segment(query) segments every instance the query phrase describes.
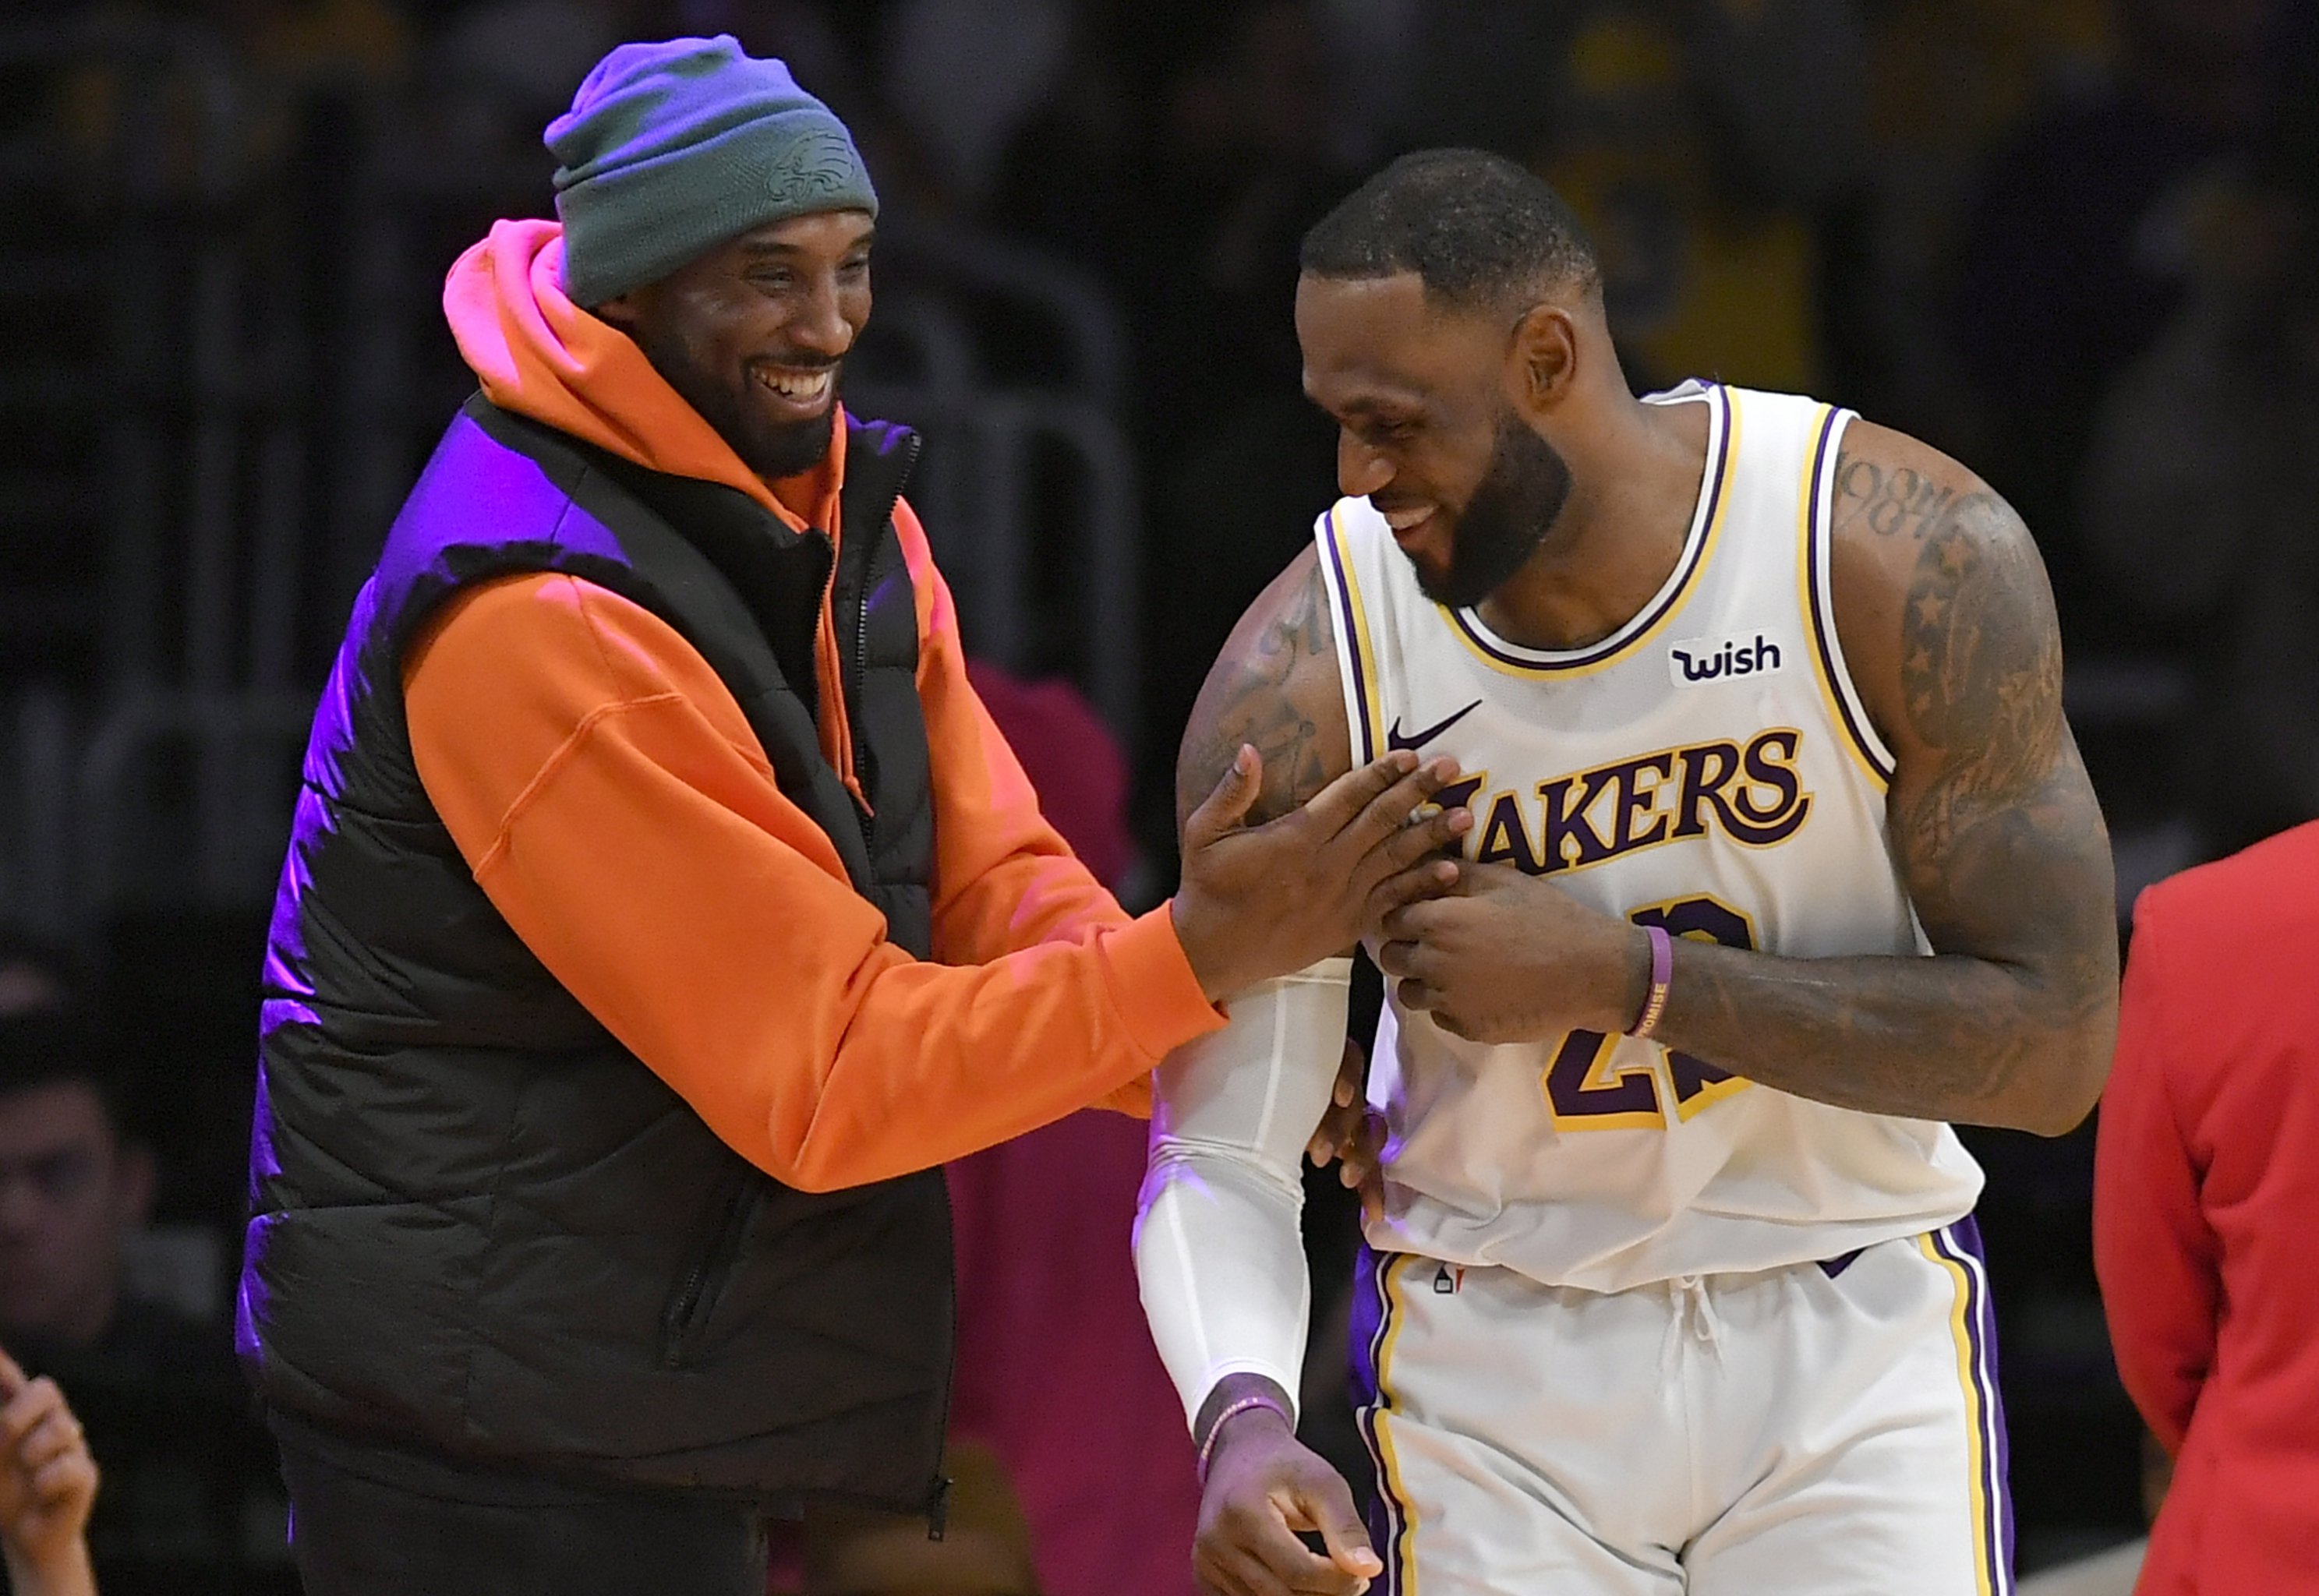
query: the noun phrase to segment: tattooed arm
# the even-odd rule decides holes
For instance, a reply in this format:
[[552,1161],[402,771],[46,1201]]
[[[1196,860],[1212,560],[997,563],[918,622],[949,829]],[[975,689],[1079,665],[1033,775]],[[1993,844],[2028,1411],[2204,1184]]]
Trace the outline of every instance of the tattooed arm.
[[2104,823],[2062,708],[2062,658],[2054,613],[2042,563],[2019,517],[1972,473],[1924,445],[1885,428],[1854,420],[1837,462],[1833,551],[1837,631],[1856,686],[1898,768],[1887,798],[1890,846],[1935,957],[1791,960],[1682,945],[1661,1039],[1780,1089],[1860,1109],[2061,1133],[2080,1122],[2098,1096],[2114,1040],[2118,990],[2112,868]]
[[[1157,1075],[1151,1154],[1139,1204],[1134,1256],[1155,1345],[1193,1416],[1194,1438],[1206,1466],[1194,1565],[1203,1591],[1233,1596],[1284,1589],[1351,1596],[1383,1572],[1344,1481],[1294,1438],[1292,1387],[1302,1362],[1309,1291],[1300,1233],[1299,1147],[1329,1101],[1344,1032],[1348,966],[1338,960],[1242,996],[1224,1030],[1173,1053]],[[1283,816],[1349,768],[1350,739],[1317,554],[1310,547],[1257,599],[1231,636],[1197,699],[1178,756],[1179,813],[1188,816],[1245,744],[1263,755],[1264,783],[1252,814]],[[1471,818],[1455,809],[1407,830],[1404,837],[1430,850],[1454,840]],[[1321,1532],[1328,1555],[1312,1553],[1295,1537],[1303,1529]],[[1432,863],[1433,890],[1456,877],[1452,866]],[[1452,769],[1442,761],[1426,768],[1438,781]]]
[[1286,814],[1351,767],[1350,737],[1336,663],[1334,640],[1316,548],[1309,545],[1252,602],[1229,637],[1197,696],[1180,745],[1177,774],[1178,826],[1223,775],[1241,744],[1252,744],[1263,760],[1263,786],[1249,817],[1252,824]]
[[[2050,592],[2029,535],[2012,510],[1961,465],[1893,431],[1854,421],[1838,461],[1833,578],[1839,638],[1871,718],[1898,762],[1887,801],[1889,845],[1934,956],[1800,959],[1677,940],[1668,999],[1655,1040],[1773,1088],[1861,1111],[2063,1133],[2089,1111],[2107,1069],[2117,1003],[2113,875],[2103,822],[2062,710],[2060,650]],[[1467,867],[1459,894],[1389,915],[1380,960],[1403,1003],[1478,1041],[1534,1040],[1577,1028],[1613,1033],[1634,1023],[1648,980],[1648,943],[1635,926],[1579,905],[1548,882],[1494,867]]]
[[[1287,813],[1351,766],[1350,735],[1337,673],[1333,636],[1316,548],[1309,546],[1254,600],[1232,632],[1198,694],[1179,747],[1176,786],[1179,827],[1221,778],[1242,744],[1253,745],[1263,760],[1263,786],[1249,815],[1253,823]],[[1195,1414],[1195,1438],[1205,1442],[1218,1413],[1245,1396],[1268,1396],[1290,1412],[1295,1404],[1274,1382],[1256,1375],[1237,1375],[1218,1383]]]

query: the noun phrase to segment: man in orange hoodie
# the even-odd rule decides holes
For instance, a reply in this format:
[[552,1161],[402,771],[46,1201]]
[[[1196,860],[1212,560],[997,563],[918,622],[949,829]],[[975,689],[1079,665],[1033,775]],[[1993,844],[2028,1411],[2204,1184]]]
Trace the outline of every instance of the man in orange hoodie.
[[1157,1059],[1219,1023],[1218,998],[1342,949],[1388,907],[1445,884],[1430,855],[1470,824],[1457,809],[1406,824],[1450,771],[1400,755],[1353,773],[1279,823],[1238,825],[1268,775],[1249,749],[1192,822],[1178,897],[1131,920],[1068,852],[967,681],[950,598],[901,489],[916,440],[837,410],[835,374],[867,316],[875,196],[846,131],[785,71],[717,38],[615,50],[551,129],[562,223],[501,222],[452,270],[445,306],[482,389],[452,424],[390,533],[318,711],[269,944],[239,1341],[282,1445],[299,1568],[312,1595],[671,1592],[730,1596],[762,1589],[761,1516],[813,1496],[941,1514],[940,1455],[950,1357],[951,1251],[939,1165],[1096,1102],[1137,1109]]

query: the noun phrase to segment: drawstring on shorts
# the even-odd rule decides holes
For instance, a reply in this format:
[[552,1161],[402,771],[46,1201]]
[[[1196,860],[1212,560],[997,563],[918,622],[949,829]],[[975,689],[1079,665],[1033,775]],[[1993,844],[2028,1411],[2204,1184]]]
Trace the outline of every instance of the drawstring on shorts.
[[1679,1373],[1679,1351],[1686,1331],[1720,1362],[1722,1353],[1719,1317],[1702,1276],[1693,1275],[1674,1278],[1667,1283],[1670,1295],[1668,1318],[1662,1345],[1662,1368],[1664,1376],[1672,1379]]

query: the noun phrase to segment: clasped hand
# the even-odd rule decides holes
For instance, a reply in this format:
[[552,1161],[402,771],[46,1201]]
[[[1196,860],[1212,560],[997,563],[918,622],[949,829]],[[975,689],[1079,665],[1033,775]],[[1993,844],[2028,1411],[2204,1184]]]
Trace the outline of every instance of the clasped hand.
[[1632,1024],[1648,983],[1648,944],[1644,933],[1627,922],[1580,903],[1551,882],[1505,865],[1458,862],[1457,883],[1441,896],[1397,906],[1384,914],[1376,924],[1377,961],[1404,1008],[1429,1013],[1439,1026],[1463,1039],[1487,1043],[1548,1041],[1576,1029],[1614,1033]]

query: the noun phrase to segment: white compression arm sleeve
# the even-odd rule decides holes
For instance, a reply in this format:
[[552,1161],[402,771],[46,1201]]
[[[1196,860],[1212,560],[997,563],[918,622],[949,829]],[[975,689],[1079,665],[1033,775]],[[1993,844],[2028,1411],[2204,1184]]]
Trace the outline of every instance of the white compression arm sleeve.
[[1157,1072],[1150,1153],[1133,1239],[1141,1298],[1154,1340],[1191,1420],[1218,1380],[1235,1372],[1264,1375],[1296,1399],[1306,1332],[1311,1285],[1300,1232],[1302,1154],[1328,1105],[1344,1046],[1351,960],[1340,957],[1256,987],[1224,1003],[1228,1025],[1171,1053]]

